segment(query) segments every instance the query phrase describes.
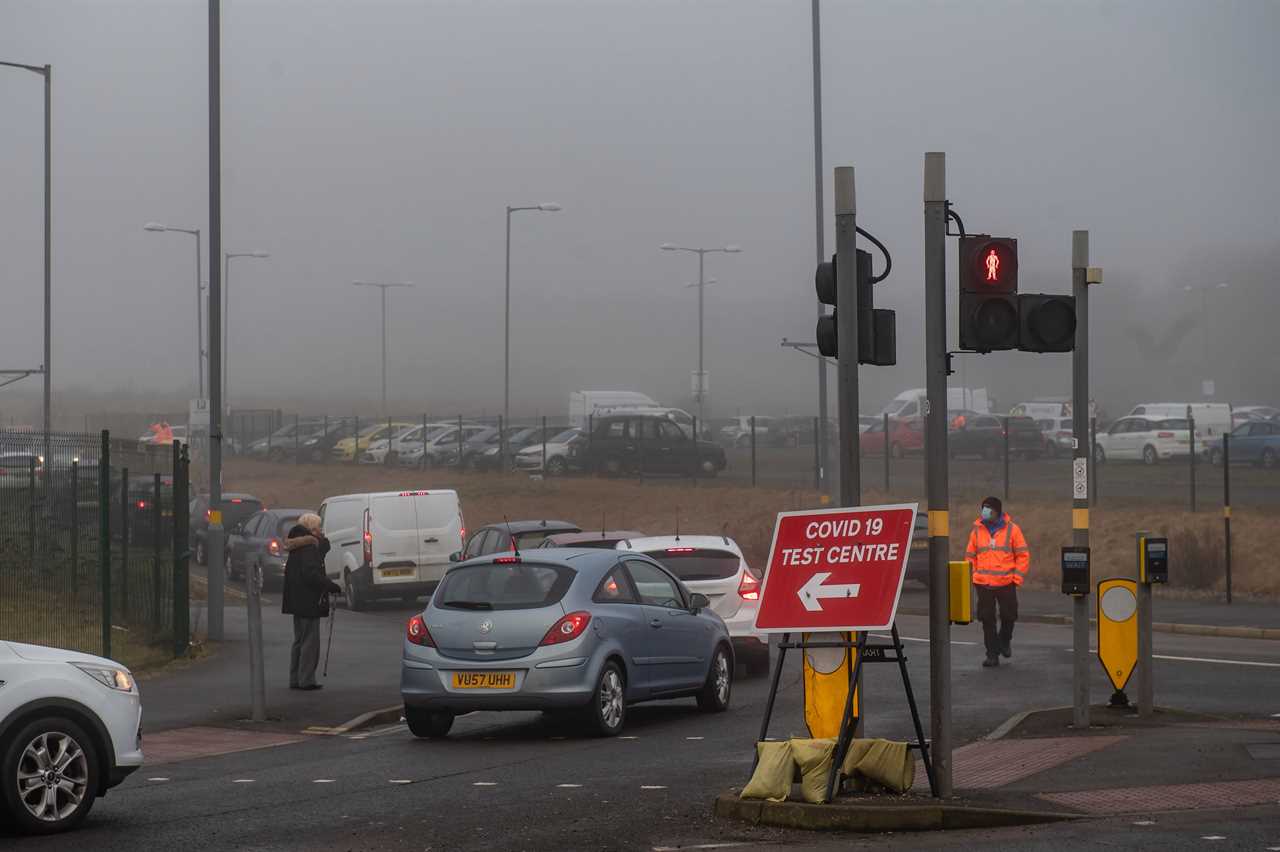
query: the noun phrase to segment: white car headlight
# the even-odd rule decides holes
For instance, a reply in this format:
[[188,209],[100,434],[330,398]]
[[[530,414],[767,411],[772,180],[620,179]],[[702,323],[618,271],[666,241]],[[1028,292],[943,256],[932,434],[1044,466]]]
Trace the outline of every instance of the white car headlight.
[[112,689],[125,692],[133,691],[135,685],[131,674],[126,670],[121,668],[90,663],[71,663],[77,668],[103,685]]

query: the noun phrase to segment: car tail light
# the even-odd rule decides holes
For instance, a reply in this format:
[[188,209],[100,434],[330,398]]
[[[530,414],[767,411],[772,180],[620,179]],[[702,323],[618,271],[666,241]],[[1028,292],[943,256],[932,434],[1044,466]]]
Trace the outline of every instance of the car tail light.
[[373,559],[373,538],[371,530],[371,518],[370,511],[366,509],[363,516],[363,530],[362,535],[364,564],[368,565],[372,565]]
[[136,501],[136,509],[142,510],[147,508],[148,504],[146,500],[141,499]]
[[692,547],[668,547],[665,552],[668,553],[690,553],[696,549]]
[[591,619],[590,613],[583,611],[578,611],[566,615],[555,623],[548,631],[540,643],[541,646],[553,645],[571,641],[579,637],[584,631]]
[[205,513],[205,520],[211,522],[212,513],[212,509],[207,509]]
[[420,614],[413,616],[408,622],[406,632],[406,637],[409,642],[422,647],[435,647],[435,643],[429,633],[424,620]]
[[516,564],[521,562],[521,558],[517,555],[512,555],[510,556],[504,556],[498,557],[493,560],[494,564]]
[[1175,433],[1166,431],[1157,433],[1157,437],[1166,439],[1175,437]]
[[241,498],[233,498],[228,501],[232,503],[233,504],[239,504],[243,502]]
[[738,593],[742,599],[750,601],[758,601],[760,596],[760,581],[755,578],[750,572],[745,572],[738,588]]
[[280,542],[276,539],[272,538],[268,544],[267,548],[270,555],[277,557],[281,555]]

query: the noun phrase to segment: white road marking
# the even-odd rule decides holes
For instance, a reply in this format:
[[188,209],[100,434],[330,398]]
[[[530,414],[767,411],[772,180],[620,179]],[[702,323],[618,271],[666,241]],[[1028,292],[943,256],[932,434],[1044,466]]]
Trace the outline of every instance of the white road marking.
[[700,741],[705,738],[702,736],[688,736],[684,738],[689,741]]
[[1152,820],[1143,820],[1139,821],[1136,821],[1132,823],[1135,826],[1149,826],[1157,824]]
[[394,784],[403,785],[412,783],[412,779],[389,779],[389,783]]
[[680,846],[659,846],[653,847],[653,852],[682,852],[685,850],[704,850],[717,849],[740,848],[758,845],[754,843],[745,843],[730,842],[726,843],[714,843]]
[[242,784],[254,783],[256,779],[239,778],[241,779],[234,779],[231,783]]
[[473,786],[486,787],[497,786],[497,782],[481,781],[473,782]]
[[322,784],[327,783],[334,783],[334,779],[314,779],[312,783]]
[[616,739],[625,740],[636,740],[639,738],[636,736],[620,736]]
[[[929,643],[930,639],[905,636],[900,635],[900,639],[905,642]],[[951,640],[949,644],[956,645],[973,646],[978,644],[977,642],[956,640]],[[873,638],[887,640],[892,640],[892,636],[885,634],[868,634]]]
[[667,787],[663,785],[641,785],[639,789],[646,790],[660,790],[667,789]]
[[582,786],[581,784],[563,783],[555,785],[559,788],[579,788]]
[[1217,835],[1210,835],[1206,836],[1202,836],[1201,839],[1208,841],[1218,841],[1226,839],[1226,837]]
[[564,736],[553,736],[549,738],[553,741],[561,741],[566,739],[566,737]]
[[171,779],[167,777],[151,777],[146,779],[147,781],[152,782],[166,782]]
[[[1280,663],[1257,661],[1223,659],[1217,658],[1206,658],[1153,654],[1154,659],[1159,660],[1213,664],[1231,665],[1251,667],[1280,668]],[[1073,653],[1074,649],[1070,648],[1062,649],[1069,653]],[[1089,653],[1093,656],[1097,653],[1096,649],[1091,649]],[[1273,718],[1280,718],[1280,714],[1274,714]]]

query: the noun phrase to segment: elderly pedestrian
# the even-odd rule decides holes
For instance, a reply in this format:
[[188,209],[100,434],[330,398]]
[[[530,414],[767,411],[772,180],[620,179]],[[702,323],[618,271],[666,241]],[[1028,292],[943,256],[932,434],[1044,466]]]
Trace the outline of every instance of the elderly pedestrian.
[[324,559],[330,548],[330,543],[321,530],[321,518],[312,512],[302,515],[287,536],[285,544],[288,555],[286,563],[282,599],[282,613],[293,616],[294,631],[289,674],[290,688],[310,691],[322,689],[315,678],[320,648],[320,620],[329,614],[329,595],[340,592],[341,588],[325,576]]

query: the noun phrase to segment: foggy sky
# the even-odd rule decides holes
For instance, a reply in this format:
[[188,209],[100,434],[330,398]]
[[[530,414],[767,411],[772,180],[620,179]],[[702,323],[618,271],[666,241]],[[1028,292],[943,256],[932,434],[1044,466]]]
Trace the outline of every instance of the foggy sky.
[[[501,410],[504,206],[560,202],[562,213],[516,213],[512,241],[513,411],[561,414],[570,389],[634,389],[685,407],[697,353],[696,256],[658,251],[659,243],[742,246],[743,254],[707,257],[706,356],[714,414],[815,412],[815,362],[777,344],[812,339],[815,308],[810,15],[807,1],[431,2],[223,0],[223,249],[271,251],[270,260],[233,260],[230,285],[231,404],[308,400],[313,412],[346,413],[378,399],[378,295],[349,285],[353,279],[413,281],[417,289],[390,293],[391,395],[399,411]],[[822,4],[827,250],[833,251],[830,169],[856,166],[859,222],[893,251],[894,275],[877,288],[878,306],[898,309],[899,367],[863,369],[864,410],[875,410],[899,389],[922,386],[923,152],[946,151],[948,194],[970,231],[1018,236],[1023,291],[1069,292],[1071,229],[1087,228],[1106,283],[1094,293],[1094,389],[1113,409],[1155,399],[1197,399],[1201,377],[1217,378],[1220,401],[1275,402],[1280,394],[1276,349],[1280,108],[1280,6],[1270,2],[826,2]],[[202,0],[0,0],[0,60],[54,64],[54,390],[194,392],[194,245],[189,236],[143,232],[151,219],[207,230],[206,7]],[[40,361],[41,88],[38,76],[0,68],[0,368],[33,366]],[[1070,357],[1009,354],[964,358],[952,385],[988,386],[1001,403],[1069,392]],[[1200,296],[1182,288],[1222,283],[1209,312],[1211,369],[1205,370]],[[0,410],[38,392],[38,378],[0,391]]]

